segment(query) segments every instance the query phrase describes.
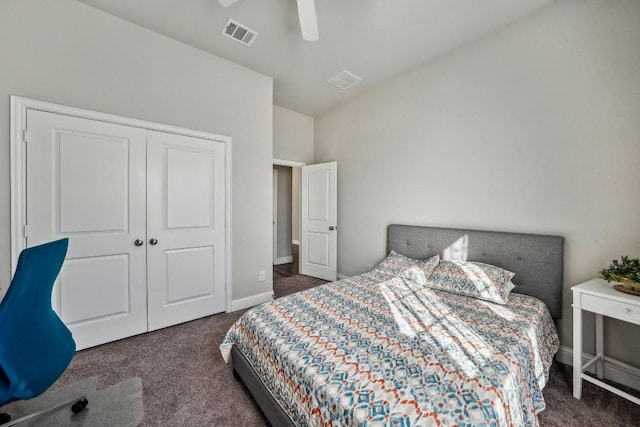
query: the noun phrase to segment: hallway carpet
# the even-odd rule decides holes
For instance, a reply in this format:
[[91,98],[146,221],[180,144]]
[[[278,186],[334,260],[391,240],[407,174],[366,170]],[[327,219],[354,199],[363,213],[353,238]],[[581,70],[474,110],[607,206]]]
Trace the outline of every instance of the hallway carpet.
[[[70,367],[56,385],[61,386],[87,377],[98,376],[100,389],[134,377],[142,378],[144,414],[141,426],[267,426],[268,424],[243,384],[234,379],[231,366],[224,364],[218,348],[227,330],[244,311],[224,313],[85,350],[78,352]],[[576,400],[571,396],[571,368],[555,362],[552,368],[549,381],[544,391],[547,409],[538,415],[541,426],[640,426],[640,407],[588,383],[583,385],[583,400]],[[280,296],[321,284],[325,282],[304,276],[294,276],[273,282],[275,294]]]

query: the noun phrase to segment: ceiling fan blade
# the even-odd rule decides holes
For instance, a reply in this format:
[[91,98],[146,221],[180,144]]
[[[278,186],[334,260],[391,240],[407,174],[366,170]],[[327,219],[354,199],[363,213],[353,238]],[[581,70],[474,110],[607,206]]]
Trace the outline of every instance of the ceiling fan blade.
[[314,0],[297,0],[298,11],[299,15],[302,38],[307,41],[315,41],[319,39],[318,25]]
[[235,3],[238,0],[218,0],[220,4],[224,7],[227,7]]

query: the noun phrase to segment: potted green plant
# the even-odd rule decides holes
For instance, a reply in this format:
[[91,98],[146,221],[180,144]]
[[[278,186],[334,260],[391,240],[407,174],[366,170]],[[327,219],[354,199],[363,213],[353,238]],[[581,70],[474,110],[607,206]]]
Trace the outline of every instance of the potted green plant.
[[620,282],[625,287],[636,291],[640,291],[640,258],[631,258],[627,256],[621,256],[621,260],[613,260],[609,267],[599,271],[603,278],[609,282],[613,281]]

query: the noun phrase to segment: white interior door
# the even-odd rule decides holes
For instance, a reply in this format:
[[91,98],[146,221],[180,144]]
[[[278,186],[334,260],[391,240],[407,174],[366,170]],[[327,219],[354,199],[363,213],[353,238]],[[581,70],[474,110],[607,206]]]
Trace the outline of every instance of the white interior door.
[[152,330],[224,311],[225,305],[225,143],[153,131],[149,131],[147,148],[148,170],[147,192],[148,310],[148,327]]
[[146,131],[141,129],[28,109],[27,115],[26,198],[27,247],[64,237],[70,238],[68,254],[54,291],[53,304],[56,311],[72,332],[79,350],[80,349],[147,331],[145,245],[135,246],[145,240]]
[[300,270],[301,274],[333,281],[337,279],[337,162],[332,162],[305,166],[301,168],[302,181],[301,186],[301,223]]

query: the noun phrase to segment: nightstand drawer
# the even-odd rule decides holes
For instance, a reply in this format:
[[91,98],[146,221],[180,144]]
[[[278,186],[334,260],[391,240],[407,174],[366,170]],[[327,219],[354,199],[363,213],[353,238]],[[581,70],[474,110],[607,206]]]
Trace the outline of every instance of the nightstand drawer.
[[592,295],[586,294],[581,294],[580,303],[582,309],[633,323],[640,324],[640,304],[636,305]]

